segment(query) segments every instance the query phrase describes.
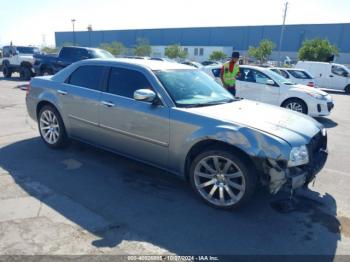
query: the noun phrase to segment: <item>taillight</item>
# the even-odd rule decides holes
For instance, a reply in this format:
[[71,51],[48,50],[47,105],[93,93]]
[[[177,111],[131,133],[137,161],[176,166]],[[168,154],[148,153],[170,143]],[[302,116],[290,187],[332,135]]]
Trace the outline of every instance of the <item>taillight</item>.
[[30,84],[26,85],[26,96],[28,96],[30,91]]
[[310,82],[306,85],[310,87],[315,87],[315,86],[314,82]]

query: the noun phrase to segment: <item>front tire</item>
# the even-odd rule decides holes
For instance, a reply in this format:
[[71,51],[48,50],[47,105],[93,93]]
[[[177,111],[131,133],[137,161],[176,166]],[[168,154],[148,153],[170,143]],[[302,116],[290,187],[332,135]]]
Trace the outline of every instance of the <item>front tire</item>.
[[303,100],[296,98],[293,98],[289,99],[282,104],[282,108],[283,107],[290,110],[305,114],[308,114],[308,109],[306,104]]
[[245,204],[255,191],[257,179],[254,173],[245,160],[238,156],[223,148],[218,147],[210,149],[198,155],[191,164],[189,176],[191,184],[195,192],[208,204],[216,208],[225,209],[235,209]]
[[29,81],[31,78],[32,74],[31,70],[27,67],[21,67],[20,72],[20,79],[25,81]]
[[12,70],[5,64],[4,66],[3,64],[3,74],[5,78],[11,78],[12,74]]
[[64,124],[60,115],[56,108],[50,105],[45,105],[40,111],[38,117],[38,124],[39,130],[41,137],[45,143],[47,145],[52,148],[62,148],[67,144],[68,140]]

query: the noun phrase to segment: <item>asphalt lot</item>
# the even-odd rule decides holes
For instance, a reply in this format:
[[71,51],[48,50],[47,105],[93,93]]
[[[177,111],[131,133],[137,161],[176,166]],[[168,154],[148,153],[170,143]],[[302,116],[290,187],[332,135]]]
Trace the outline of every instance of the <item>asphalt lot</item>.
[[330,156],[325,168],[310,191],[297,192],[292,210],[284,210],[277,201],[288,197],[283,194],[272,196],[262,189],[258,191],[249,205],[237,211],[220,211],[207,206],[198,199],[185,182],[178,178],[159,170],[113,154],[76,142],[72,143],[66,150],[58,151],[47,148],[40,139],[36,125],[27,115],[25,105],[25,93],[21,88],[26,82],[4,80],[0,74],[0,254],[170,254],[205,254],[218,255],[229,254],[282,255],[295,254],[330,255],[329,260],[336,254],[350,254],[350,96],[340,93],[333,93],[335,109],[330,117],[317,119],[328,127]]

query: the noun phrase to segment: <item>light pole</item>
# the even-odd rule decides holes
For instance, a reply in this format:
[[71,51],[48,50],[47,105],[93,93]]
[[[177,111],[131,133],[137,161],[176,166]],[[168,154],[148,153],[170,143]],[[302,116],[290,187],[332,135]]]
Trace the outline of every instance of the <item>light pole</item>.
[[73,19],[70,21],[72,22],[73,32],[73,46],[77,45],[76,44],[75,29],[75,23],[76,21],[77,20]]
[[91,39],[92,25],[90,25],[92,24],[88,25],[87,29],[89,34],[89,47],[91,47]]
[[283,22],[281,30],[279,46],[279,62],[282,63],[282,56],[281,54],[282,50],[283,40],[285,28],[285,24],[287,15],[288,7],[288,2],[286,2],[285,5],[283,20]]

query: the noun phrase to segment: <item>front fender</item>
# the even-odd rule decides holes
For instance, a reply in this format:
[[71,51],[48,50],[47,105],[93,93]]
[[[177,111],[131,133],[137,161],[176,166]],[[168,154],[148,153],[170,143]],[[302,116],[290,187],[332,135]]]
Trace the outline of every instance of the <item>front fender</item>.
[[[201,128],[192,133],[185,141],[182,146],[183,150],[182,154],[183,158],[180,162],[185,163],[188,155],[192,148],[197,145],[197,144],[207,140],[216,141],[234,146],[253,158],[266,158],[278,160],[289,160],[290,146],[286,141],[252,128],[227,125],[221,125],[209,129],[207,128]],[[185,174],[185,165],[182,165],[180,173]]]

